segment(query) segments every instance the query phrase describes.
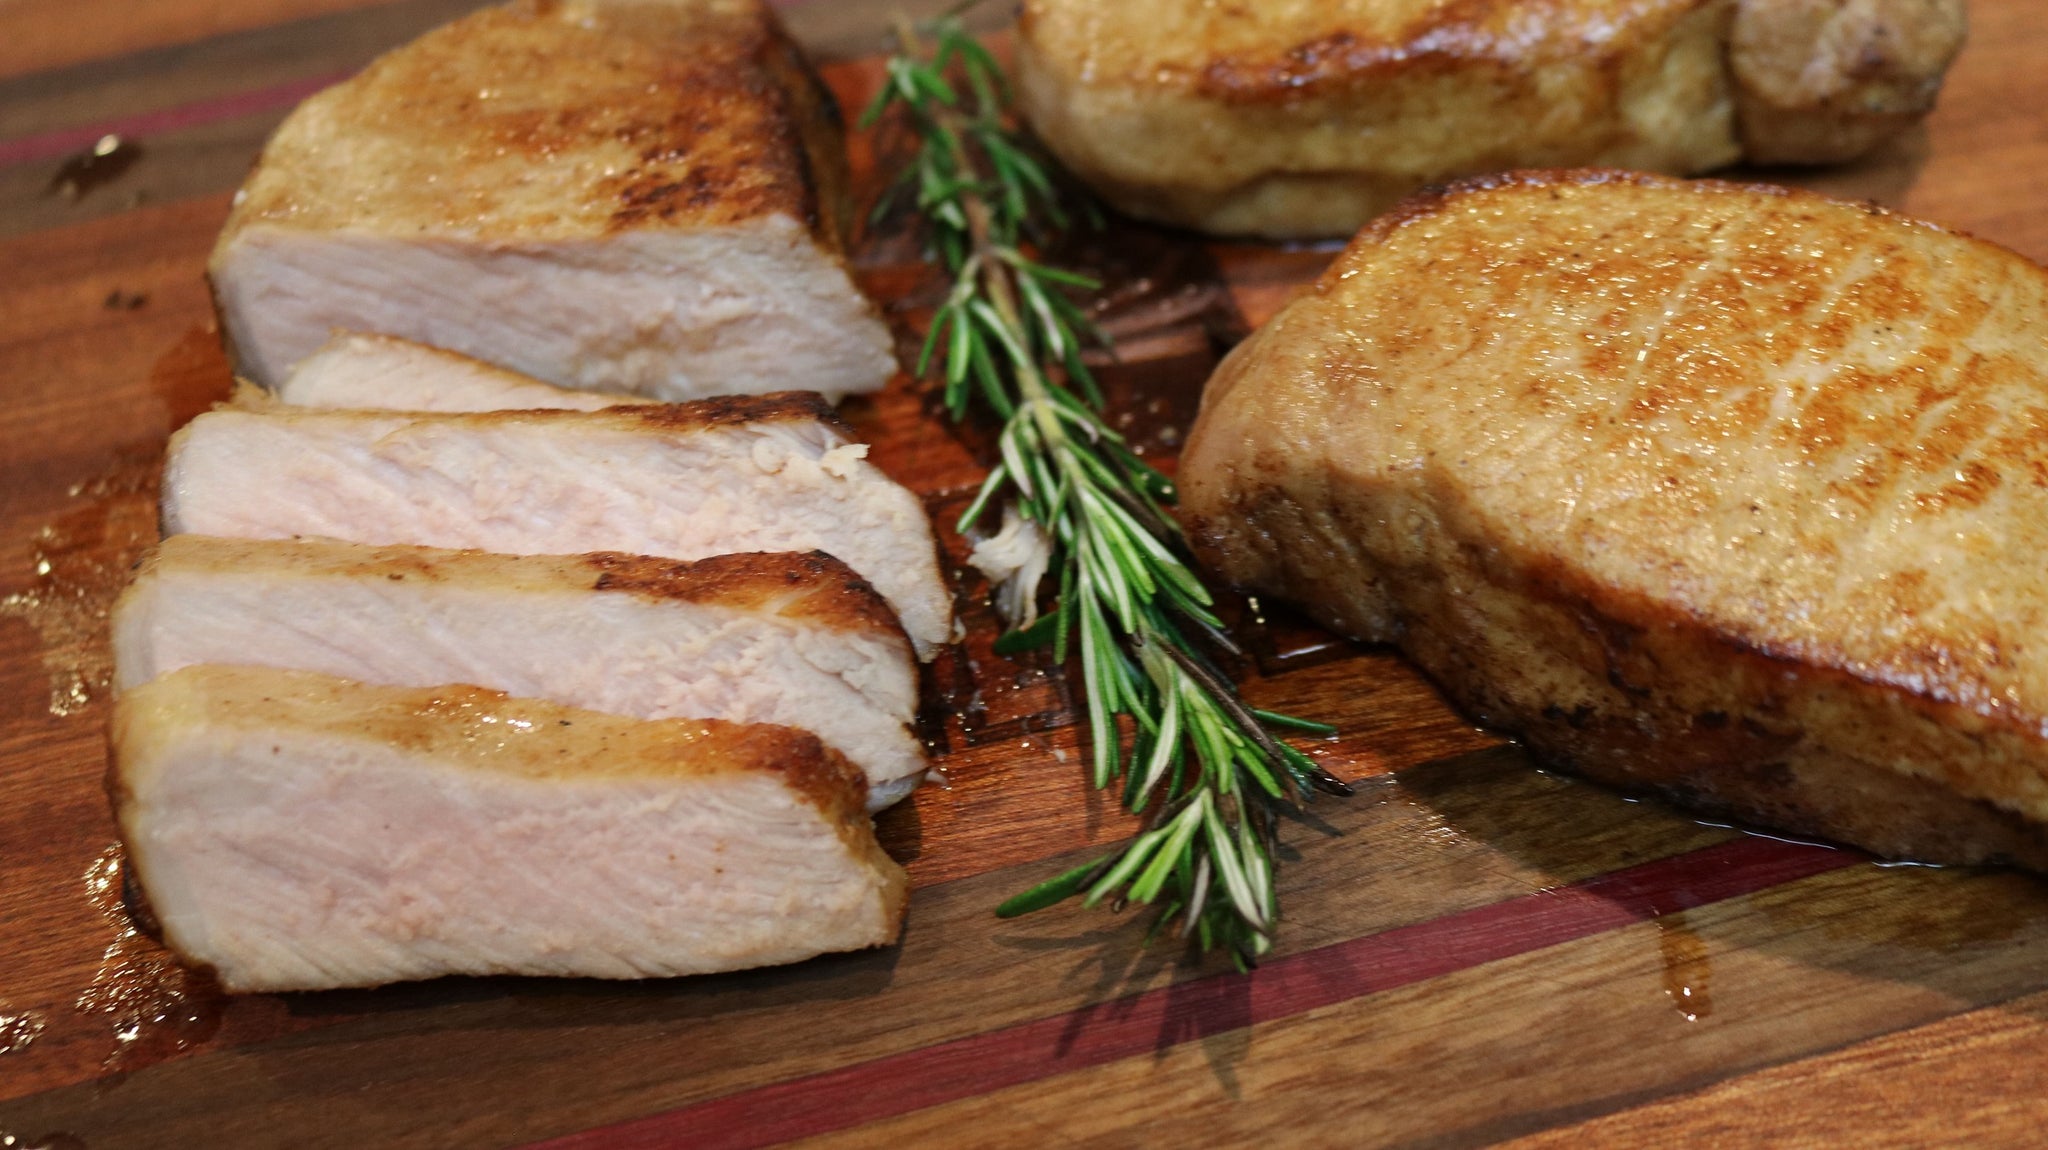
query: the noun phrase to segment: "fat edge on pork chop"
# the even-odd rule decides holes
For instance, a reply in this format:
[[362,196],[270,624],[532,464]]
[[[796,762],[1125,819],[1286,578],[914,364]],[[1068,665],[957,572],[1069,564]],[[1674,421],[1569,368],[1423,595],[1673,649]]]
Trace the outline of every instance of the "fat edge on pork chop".
[[1196,551],[1230,583],[1300,603],[1327,626],[1364,640],[1395,642],[1476,719],[1521,735],[1541,759],[1714,814],[1929,862],[2048,864],[2048,574],[2048,273],[2005,249],[1874,208],[1781,189],[1584,171],[1512,173],[1417,197],[1365,230],[1319,280],[1218,367],[1182,460],[1183,505]]
[[358,75],[309,98],[277,129],[237,198],[208,265],[224,333],[239,374],[269,388],[338,329],[387,333],[462,352],[560,386],[637,394],[662,401],[801,388],[833,395],[878,389],[895,369],[886,326],[850,278],[841,237],[850,205],[838,108],[762,0],[523,0],[478,11],[379,58]]

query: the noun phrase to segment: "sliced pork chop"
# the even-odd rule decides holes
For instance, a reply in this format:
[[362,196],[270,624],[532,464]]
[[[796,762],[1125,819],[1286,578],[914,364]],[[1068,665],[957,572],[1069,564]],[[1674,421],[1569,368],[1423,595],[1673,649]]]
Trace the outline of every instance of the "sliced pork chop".
[[1020,104],[1034,128],[1066,165],[1120,209],[1138,216],[1211,232],[1279,237],[1346,236],[1407,193],[1445,179],[1526,166],[1596,164],[1689,174],[1747,159],[1780,163],[1831,162],[1857,155],[1926,113],[1965,34],[1964,0],[1343,0],[1261,4],[1184,0],[1023,0],[1018,53]]
[[278,128],[240,194],[208,267],[238,373],[271,388],[338,329],[396,334],[469,354],[564,387],[631,393],[664,400],[806,388],[834,395],[880,388],[894,369],[887,328],[848,275],[840,236],[847,195],[838,110],[761,0],[569,0],[486,8],[380,58],[359,75],[308,99]]
[[1520,733],[1542,757],[1592,776],[1775,828],[1842,839],[1886,855],[1942,862],[2012,861],[2048,870],[2048,495],[2048,272],[2003,249],[1865,206],[1776,189],[1578,171],[1467,182],[1411,202],[1363,232],[1323,277],[1218,368],[1180,467],[1183,504],[1198,552],[1231,582],[1302,603],[1326,624],[1363,639],[1396,642],[1476,718]]
[[879,849],[864,811],[862,775],[811,736],[785,728],[694,720],[644,722],[460,685],[408,690],[267,668],[190,666],[127,692],[116,703],[109,784],[129,861],[166,942],[186,963],[212,968],[230,992],[361,987],[458,973],[660,978],[798,961],[826,952],[885,945],[897,937],[908,890],[905,873]]
[[704,717],[807,729],[863,770],[875,809],[897,801],[920,782],[928,763],[911,728],[918,694],[910,647],[887,604],[844,564],[821,553],[727,555],[689,563],[609,553],[574,556],[525,556],[310,540],[237,540],[187,534],[171,536],[148,556],[112,614],[117,689],[124,690],[183,666],[212,663],[308,670],[371,683],[410,686],[464,683],[640,719]]
[[560,388],[470,357],[397,337],[343,332],[337,334],[294,368],[277,387],[273,398],[289,405],[322,408],[457,412],[532,409],[596,410],[616,405],[647,402],[641,397]]
[[923,658],[950,638],[950,606],[929,524],[917,497],[879,472],[816,395],[790,394],[604,410],[440,414],[297,410],[217,410],[199,416],[173,437],[166,467],[162,506],[165,531],[248,538],[322,536],[376,544],[399,543],[523,554],[576,554],[603,550],[690,560],[732,552],[824,550],[844,561],[887,598]]

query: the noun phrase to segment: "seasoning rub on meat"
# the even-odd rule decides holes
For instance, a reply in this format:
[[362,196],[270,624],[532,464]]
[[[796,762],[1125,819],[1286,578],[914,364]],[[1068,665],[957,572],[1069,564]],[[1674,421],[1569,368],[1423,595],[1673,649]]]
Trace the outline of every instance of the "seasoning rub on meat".
[[128,691],[116,700],[110,790],[132,868],[165,941],[187,964],[211,968],[230,992],[369,986],[456,973],[642,978],[731,970],[886,944],[897,938],[907,893],[906,874],[877,847],[864,807],[862,775],[807,733],[705,720],[640,721],[467,687],[391,688],[268,668],[190,666]]
[[208,663],[271,666],[402,687],[462,683],[646,720],[691,717],[780,724],[810,731],[865,772],[871,806],[892,804],[917,785],[928,765],[911,727],[918,693],[911,647],[886,603],[845,565],[823,554],[730,554],[690,563],[610,553],[568,556],[526,556],[315,540],[239,540],[187,534],[170,536],[148,555],[112,614],[117,689],[125,690],[183,666]]
[[218,410],[198,416],[172,438],[162,491],[165,531],[248,538],[322,536],[376,544],[398,543],[523,554],[577,554],[602,550],[689,560],[733,552],[823,550],[845,562],[889,601],[922,658],[950,638],[951,610],[928,520],[918,498],[880,473],[816,395],[789,394],[589,411],[545,410],[450,414],[299,410]]

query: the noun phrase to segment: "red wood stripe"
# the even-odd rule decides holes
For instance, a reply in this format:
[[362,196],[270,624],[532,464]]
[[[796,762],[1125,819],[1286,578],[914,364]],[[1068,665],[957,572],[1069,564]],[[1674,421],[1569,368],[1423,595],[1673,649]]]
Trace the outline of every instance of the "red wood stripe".
[[1198,979],[1049,1017],[535,1144],[529,1150],[632,1150],[684,1146],[697,1150],[744,1150],[845,1129],[1325,1007],[1867,861],[1859,853],[1757,837],[1746,837],[1558,888],[1274,960],[1245,976],[1227,975]]
[[140,137],[191,128],[243,116],[290,107],[311,94],[354,73],[350,71],[322,75],[171,108],[117,117],[95,124],[47,132],[0,141],[0,166],[40,161],[81,151],[108,134]]

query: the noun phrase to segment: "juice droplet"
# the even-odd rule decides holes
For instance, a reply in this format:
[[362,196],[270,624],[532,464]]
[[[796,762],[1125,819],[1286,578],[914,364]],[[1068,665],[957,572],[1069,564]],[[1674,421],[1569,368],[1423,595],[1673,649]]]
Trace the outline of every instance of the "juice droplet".
[[1663,967],[1663,989],[1677,1010],[1689,1022],[1698,1021],[1711,1013],[1711,961],[1709,948],[1703,939],[1686,924],[1684,913],[1660,916],[1656,921]]
[[118,842],[105,849],[83,875],[88,899],[115,932],[92,982],[74,1004],[79,1013],[109,1016],[114,1044],[102,1068],[109,1074],[125,1074],[170,1057],[210,1038],[219,1027],[222,994],[212,980],[184,969],[169,953],[142,932],[128,911],[124,894],[125,854]]
[[45,1029],[46,1021],[36,1012],[18,1012],[14,1013],[0,1013],[0,1055],[16,1052],[27,1048]]
[[139,556],[156,538],[156,493],[161,454],[154,450],[121,456],[104,474],[70,488],[77,505],[37,531],[31,542],[30,587],[0,598],[0,617],[19,618],[35,630],[42,645],[42,660],[50,685],[49,712],[60,717],[75,715],[91,706],[112,679],[107,627],[108,611]]

